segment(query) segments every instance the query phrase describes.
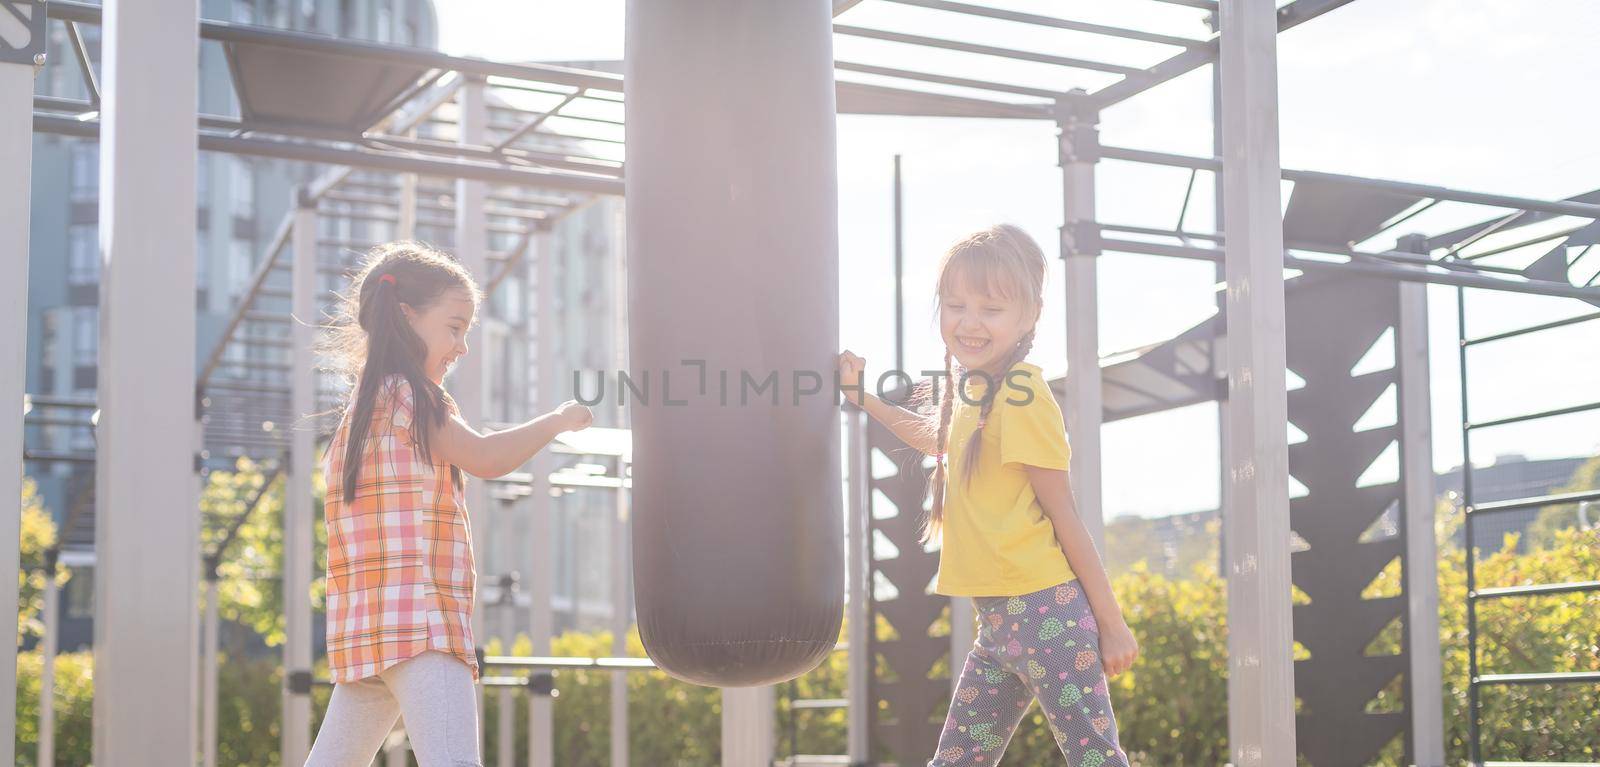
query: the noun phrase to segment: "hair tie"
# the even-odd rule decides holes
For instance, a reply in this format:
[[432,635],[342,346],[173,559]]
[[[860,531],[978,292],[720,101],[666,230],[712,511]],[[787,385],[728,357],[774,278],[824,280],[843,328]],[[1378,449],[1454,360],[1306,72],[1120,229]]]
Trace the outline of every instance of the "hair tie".
[[385,284],[396,285],[396,279],[393,274],[382,274],[379,279],[380,284]]

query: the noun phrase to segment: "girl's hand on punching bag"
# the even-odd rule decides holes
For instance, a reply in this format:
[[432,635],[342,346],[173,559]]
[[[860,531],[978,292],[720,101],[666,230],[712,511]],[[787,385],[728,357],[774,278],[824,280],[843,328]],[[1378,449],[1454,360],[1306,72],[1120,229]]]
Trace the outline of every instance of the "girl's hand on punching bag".
[[593,421],[593,415],[589,408],[573,400],[569,400],[557,408],[555,414],[562,419],[564,431],[578,431],[589,427]]
[[845,349],[838,357],[837,364],[840,390],[858,389],[864,372],[865,359]]

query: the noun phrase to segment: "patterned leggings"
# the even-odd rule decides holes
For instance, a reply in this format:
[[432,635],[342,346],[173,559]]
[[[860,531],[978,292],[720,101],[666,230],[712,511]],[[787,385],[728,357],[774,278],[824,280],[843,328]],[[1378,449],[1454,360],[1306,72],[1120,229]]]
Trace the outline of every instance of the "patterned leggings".
[[1126,767],[1129,761],[1118,743],[1117,728],[1098,651],[1098,628],[1079,582],[1075,580],[1018,597],[982,597],[974,599],[980,627],[977,640],[967,657],[931,767],[997,764],[1032,699],[1038,699],[1068,767]]

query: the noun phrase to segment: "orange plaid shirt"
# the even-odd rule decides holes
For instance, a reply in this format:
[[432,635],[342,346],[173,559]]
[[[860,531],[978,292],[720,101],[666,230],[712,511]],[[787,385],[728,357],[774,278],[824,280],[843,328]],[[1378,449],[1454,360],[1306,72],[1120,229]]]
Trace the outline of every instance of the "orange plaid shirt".
[[340,491],[350,422],[348,409],[325,454],[327,551],[326,632],[330,676],[336,684],[365,678],[430,649],[453,654],[479,675],[470,622],[475,598],[475,572],[470,529],[462,493],[454,486],[450,464],[435,461],[431,465],[420,457],[412,437],[413,391],[403,376],[390,375],[379,388],[362,457],[363,464],[352,499],[347,504]]

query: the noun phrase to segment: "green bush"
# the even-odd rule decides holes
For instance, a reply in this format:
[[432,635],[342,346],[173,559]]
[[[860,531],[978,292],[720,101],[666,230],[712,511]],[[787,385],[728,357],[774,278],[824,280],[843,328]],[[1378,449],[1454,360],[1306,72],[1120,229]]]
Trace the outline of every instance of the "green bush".
[[[55,750],[55,765],[74,767],[89,764],[91,756],[92,686],[92,654],[88,652],[60,653],[54,662]],[[16,703],[16,764],[20,767],[37,767],[42,658],[38,651],[18,652]]]
[[[1143,649],[1139,661],[1110,685],[1124,745],[1137,764],[1164,767],[1223,764],[1226,760],[1226,618],[1224,581],[1204,567],[1187,579],[1173,579],[1136,567],[1115,579],[1114,587]],[[1600,670],[1600,592],[1483,603],[1479,610],[1482,674]],[[1482,732],[1485,758],[1536,761],[1596,761],[1600,756],[1600,731],[1594,727],[1596,691],[1594,685],[1491,687],[1484,696]],[[721,697],[717,690],[678,682],[659,672],[628,673],[631,763],[664,767],[719,764]],[[219,670],[219,763],[232,766],[264,767],[278,763],[280,669],[276,656],[227,659]],[[553,750],[557,764],[582,767],[609,763],[609,673],[574,670],[557,674]],[[845,711],[791,711],[790,700],[844,697],[847,658],[838,652],[816,670],[778,689],[777,732],[780,753],[837,754],[845,751]],[[1481,588],[1600,578],[1600,531],[1554,530],[1549,545],[1520,555],[1508,548],[1480,557],[1477,569]],[[1466,652],[1464,551],[1444,549],[1439,568],[1446,738],[1451,765],[1466,762]],[[92,677],[89,653],[68,653],[56,660],[57,764],[79,766],[89,762]],[[38,652],[19,653],[17,699],[17,765],[35,767],[40,663]],[[1037,707],[1027,714],[1006,755],[1007,764],[1051,764],[1060,758]],[[552,655],[612,656],[610,633],[570,633],[554,639]],[[495,763],[498,694],[489,692],[484,721],[485,763]],[[527,695],[516,693],[516,763],[526,763]],[[1387,632],[1372,650],[1391,653],[1398,649],[1398,632]],[[328,694],[319,689],[313,713],[318,725]],[[1399,751],[1393,747],[1377,764],[1399,767]],[[636,632],[628,637],[629,656],[643,656]],[[511,650],[516,654],[530,653],[525,636]]]

